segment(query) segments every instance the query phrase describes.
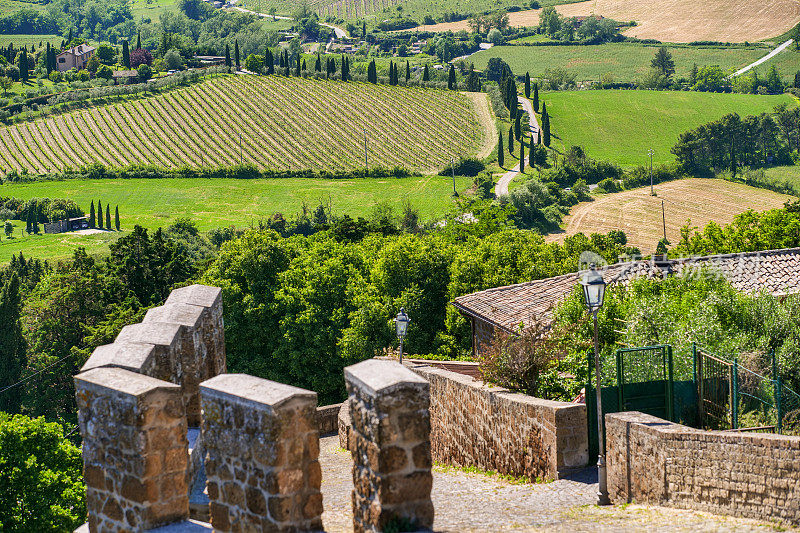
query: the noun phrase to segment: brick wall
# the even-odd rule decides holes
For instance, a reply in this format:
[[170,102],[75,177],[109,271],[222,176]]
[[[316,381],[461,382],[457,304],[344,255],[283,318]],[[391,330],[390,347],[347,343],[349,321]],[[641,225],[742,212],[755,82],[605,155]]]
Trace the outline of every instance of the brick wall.
[[558,478],[588,464],[588,443],[586,405],[549,401],[511,392],[502,388],[488,386],[467,376],[426,366],[411,366],[412,370],[430,382],[431,408],[431,432],[432,453],[434,460],[458,466],[472,466],[518,476]]
[[606,414],[608,481],[610,497],[614,503],[636,502],[657,504],[763,520],[777,520],[800,525],[800,437],[757,433],[717,432],[697,430],[637,412]]

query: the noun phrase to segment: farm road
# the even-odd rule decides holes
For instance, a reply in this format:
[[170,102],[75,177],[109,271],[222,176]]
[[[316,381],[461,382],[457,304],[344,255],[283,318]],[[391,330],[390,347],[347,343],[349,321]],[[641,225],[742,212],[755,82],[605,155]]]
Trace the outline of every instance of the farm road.
[[[264,18],[273,17],[274,19],[291,20],[295,20],[291,17],[276,15],[275,16],[267,14],[257,12],[238,6],[234,6],[233,9],[241,12],[253,14],[260,17]],[[333,30],[335,34],[336,38],[347,38],[348,36],[347,31],[340,27],[325,23],[320,22],[319,24],[323,26],[327,27]]]
[[[514,168],[503,175],[495,186],[495,196],[508,195],[508,187],[513,178],[521,172],[519,162]],[[530,100],[521,96],[518,96],[518,101],[522,104],[523,108],[529,115],[530,133],[538,133],[540,129]]]
[[732,76],[735,77],[745,73],[751,69],[767,61],[784,50],[794,42],[792,38],[788,40],[763,57],[747,66],[737,71]]

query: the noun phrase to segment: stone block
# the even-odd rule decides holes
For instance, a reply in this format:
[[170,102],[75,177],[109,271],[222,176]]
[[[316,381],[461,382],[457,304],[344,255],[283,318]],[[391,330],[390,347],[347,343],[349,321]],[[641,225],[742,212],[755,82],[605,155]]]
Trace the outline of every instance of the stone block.
[[155,374],[156,370],[155,346],[148,344],[121,342],[114,343],[100,346],[95,349],[87,361],[81,369],[82,372],[101,367],[112,367],[121,368],[149,376]]
[[212,377],[226,372],[226,360],[222,293],[221,288],[196,284],[180,288],[173,290],[164,305],[185,304],[203,308],[202,321],[202,332],[203,342],[208,350],[204,374],[208,379]]
[[316,420],[317,393],[246,375],[223,374],[199,384],[203,414],[202,432],[210,509],[211,523],[216,531],[309,531],[321,529],[322,497],[320,492],[321,474],[319,463],[319,433]]
[[353,497],[354,531],[373,532],[381,531],[390,523],[404,519],[413,522],[419,529],[430,529],[433,524],[433,507],[430,495],[432,486],[430,437],[431,425],[429,409],[430,401],[430,386],[426,380],[396,362],[373,359],[345,368],[344,372],[349,398],[345,405],[349,406],[350,429],[345,428],[345,438],[354,460],[353,473],[354,486]]
[[[79,410],[79,425],[83,438],[84,475],[87,486],[88,527],[92,532],[119,531],[142,531],[188,518],[189,508],[185,475],[188,459],[187,427],[180,386],[120,368],[97,367],[75,376],[76,398]],[[170,463],[165,467],[167,456]]]

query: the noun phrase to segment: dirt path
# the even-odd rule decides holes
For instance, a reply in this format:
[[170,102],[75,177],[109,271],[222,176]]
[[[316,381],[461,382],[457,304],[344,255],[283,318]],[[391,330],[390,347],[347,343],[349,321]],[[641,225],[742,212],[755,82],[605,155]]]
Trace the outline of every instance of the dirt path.
[[[510,183],[520,172],[519,162],[513,169],[505,173],[496,184],[495,191],[496,196],[508,195],[508,187]],[[518,99],[526,112],[528,112],[529,118],[530,131],[531,135],[537,134],[540,130],[537,119],[530,100],[518,95]]]
[[794,42],[792,38],[788,40],[763,57],[747,66],[737,71],[733,74],[733,78],[734,77],[738,76],[763,63],[767,61],[784,50]]
[[[285,20],[295,20],[291,17],[266,14],[257,12],[238,6],[234,6],[232,9],[242,12],[253,14],[262,18],[269,18]],[[348,36],[347,32],[345,29],[326,23],[319,22],[320,25],[327,27],[333,30],[336,38],[347,38]]]
[[491,111],[491,105],[487,93],[466,92],[461,93],[473,101],[476,117],[485,132],[484,139],[482,145],[477,148],[477,157],[482,159],[488,156],[494,148],[494,141],[498,138],[498,133],[494,117]]

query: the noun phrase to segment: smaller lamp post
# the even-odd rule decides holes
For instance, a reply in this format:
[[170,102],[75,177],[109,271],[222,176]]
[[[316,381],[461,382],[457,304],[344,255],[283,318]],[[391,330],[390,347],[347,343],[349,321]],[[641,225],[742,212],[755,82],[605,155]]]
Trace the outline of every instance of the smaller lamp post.
[[598,479],[599,483],[598,498],[598,505],[609,505],[610,501],[608,493],[603,426],[603,418],[601,396],[601,386],[598,329],[597,314],[604,301],[604,293],[606,284],[602,276],[596,269],[593,263],[589,271],[582,276],[580,280],[584,292],[585,304],[593,317],[594,325],[594,351],[595,367],[598,434]]
[[399,359],[400,364],[402,364],[403,356],[403,340],[406,335],[408,326],[411,322],[408,316],[405,311],[402,307],[394,320],[396,328],[396,333],[399,340],[399,348],[400,352]]

